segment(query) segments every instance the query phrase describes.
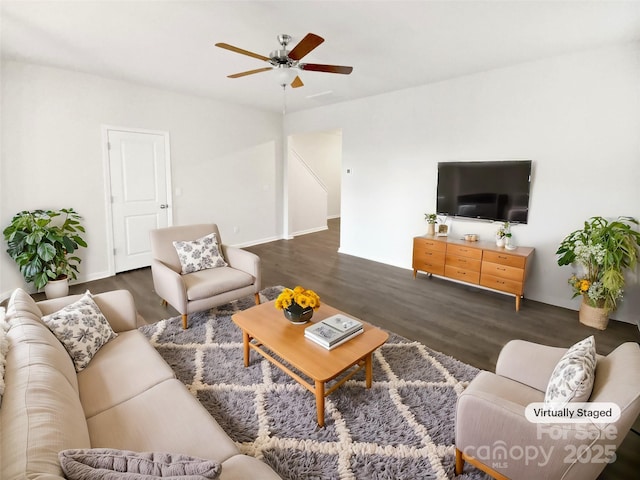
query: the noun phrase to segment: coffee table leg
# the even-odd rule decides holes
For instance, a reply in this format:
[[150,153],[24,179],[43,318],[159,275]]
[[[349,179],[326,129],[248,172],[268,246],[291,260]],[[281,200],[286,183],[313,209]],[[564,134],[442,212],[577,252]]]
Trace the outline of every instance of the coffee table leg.
[[250,341],[249,334],[245,331],[243,330],[243,342],[244,362],[244,366],[247,367],[249,366],[249,351],[250,353],[249,342]]
[[315,390],[317,410],[317,422],[320,427],[324,427],[325,423],[324,422],[324,414],[325,392],[325,387],[324,383],[316,380],[315,383]]
[[365,366],[366,384],[366,388],[371,388],[372,384],[372,379],[373,375],[372,368],[372,353],[369,353],[365,358]]

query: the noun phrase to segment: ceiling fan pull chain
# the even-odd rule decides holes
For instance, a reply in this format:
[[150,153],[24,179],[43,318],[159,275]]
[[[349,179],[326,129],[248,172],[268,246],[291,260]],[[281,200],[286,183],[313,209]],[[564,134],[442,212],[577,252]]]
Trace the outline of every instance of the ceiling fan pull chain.
[[282,96],[283,100],[283,111],[282,109],[283,116],[286,115],[286,84],[283,84],[282,86],[283,92]]

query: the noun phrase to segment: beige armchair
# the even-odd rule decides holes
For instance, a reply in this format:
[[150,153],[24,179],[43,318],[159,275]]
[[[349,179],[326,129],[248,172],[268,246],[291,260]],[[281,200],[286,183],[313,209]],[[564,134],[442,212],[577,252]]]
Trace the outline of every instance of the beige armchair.
[[456,454],[456,474],[462,474],[465,461],[498,479],[529,479],[536,478],[578,480],[596,479],[625,437],[640,413],[640,349],[637,343],[631,342],[622,344],[607,356],[597,356],[594,387],[587,402],[612,402],[619,406],[621,412],[619,420],[605,423],[559,423],[551,419],[545,424],[530,422],[525,416],[525,407],[533,402],[543,402],[548,382],[556,365],[567,349],[545,346],[515,339],[504,346],[498,358],[495,374],[483,370],[469,385],[458,399],[455,432]]
[[[164,304],[169,303],[181,314],[184,329],[188,328],[188,314],[208,309],[254,293],[256,305],[260,303],[259,292],[261,288],[260,257],[252,253],[241,249],[223,245],[217,225],[213,224],[196,224],[198,225],[179,226],[157,229],[150,232],[152,259],[151,269],[155,291],[162,299]],[[173,244],[174,241],[193,241],[215,232],[223,256],[228,266],[204,269],[190,273],[182,274],[182,268],[178,254]]]

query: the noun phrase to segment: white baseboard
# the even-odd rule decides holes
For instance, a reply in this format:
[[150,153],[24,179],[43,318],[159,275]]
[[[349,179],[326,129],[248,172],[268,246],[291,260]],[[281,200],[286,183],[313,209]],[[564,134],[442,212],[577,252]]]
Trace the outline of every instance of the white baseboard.
[[325,225],[325,226],[313,228],[311,229],[300,231],[291,233],[292,237],[323,231],[328,230],[328,226]]
[[266,243],[283,239],[283,237],[279,236],[272,236],[274,237],[270,237],[252,241],[243,243],[236,244],[230,245],[237,248],[242,248],[249,247]]
[[[108,271],[99,272],[93,273],[89,275],[81,275],[78,279],[74,280],[69,283],[71,285],[88,282],[105,278],[112,276],[112,274]],[[44,292],[44,290],[36,290],[32,284],[25,285],[24,283],[20,284],[21,285],[16,285],[12,290],[3,292],[0,293],[0,302],[7,300],[17,288],[21,288],[27,292],[27,293],[32,294]]]

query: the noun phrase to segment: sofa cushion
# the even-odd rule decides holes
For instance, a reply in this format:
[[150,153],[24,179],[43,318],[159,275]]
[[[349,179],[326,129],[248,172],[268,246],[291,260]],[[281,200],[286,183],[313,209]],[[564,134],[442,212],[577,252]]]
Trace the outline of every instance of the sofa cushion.
[[42,313],[38,306],[31,296],[22,289],[19,288],[14,290],[9,300],[6,313],[6,321],[11,323],[14,317],[19,316],[21,319],[28,318],[41,322]]
[[97,351],[110,340],[117,336],[93,299],[91,294],[88,290],[80,299],[49,315],[42,317],[42,321],[47,325],[70,354],[77,372],[82,371],[89,363]]
[[86,417],[88,418],[123,402],[151,388],[158,383],[175,377],[174,372],[150,343],[148,339],[137,330],[123,332],[100,349],[86,368],[77,374],[80,396]]
[[[30,318],[20,318],[20,312],[14,311],[8,336],[9,344],[5,376],[6,387],[0,412],[0,423],[2,427],[1,465],[0,478],[35,478],[41,475],[61,476],[62,472],[58,460],[58,452],[65,449],[90,447],[88,430],[78,395],[76,375],[72,362],[65,350],[44,324]],[[10,303],[9,309],[16,306]]]
[[179,258],[182,270],[181,274],[188,274],[202,270],[227,266],[219,247],[217,237],[215,233],[211,233],[201,238],[191,241],[174,241],[173,244]]
[[584,402],[588,400],[591,394],[595,377],[596,359],[595,338],[591,336],[571,346],[557,364],[550,378],[545,397],[545,403],[564,404],[568,402]]
[[182,382],[176,379],[172,379],[163,382],[127,401],[87,419],[92,448],[113,448],[143,452],[148,451],[159,451],[179,453],[222,462],[239,452],[236,446],[202,405],[195,399]]
[[252,285],[255,279],[252,275],[230,267],[223,267],[219,268],[203,270],[182,276],[186,289],[188,301],[192,301],[206,298]]
[[[139,315],[136,310],[136,308],[132,294],[127,290],[116,290],[91,295],[94,301],[108,321],[111,327],[116,333],[136,329],[138,325]],[[82,295],[70,295],[70,296],[40,301],[36,304],[42,312],[42,316],[51,314],[80,299]],[[144,320],[140,317],[140,324],[145,324]]]
[[129,480],[141,480],[155,478],[162,478],[198,480],[215,479],[220,475],[220,464],[214,461],[201,459],[185,455],[177,454],[150,452],[137,452],[107,448],[106,449],[68,450],[60,452],[59,457],[62,468],[68,480],[114,480],[118,479]]

